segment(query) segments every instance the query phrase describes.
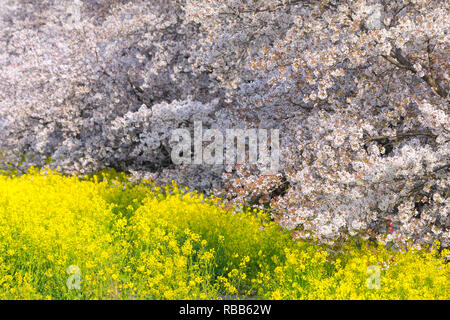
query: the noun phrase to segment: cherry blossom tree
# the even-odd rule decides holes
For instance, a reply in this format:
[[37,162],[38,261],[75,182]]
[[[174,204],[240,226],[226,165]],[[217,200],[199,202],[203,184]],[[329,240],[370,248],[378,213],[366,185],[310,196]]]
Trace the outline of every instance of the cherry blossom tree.
[[[449,129],[448,102],[449,4],[443,1],[320,1],[294,0],[250,1],[187,0],[186,10],[190,19],[201,24],[204,34],[196,61],[197,65],[212,70],[227,91],[227,97],[235,103],[237,121],[248,120],[258,125],[281,128],[284,148],[283,169],[279,176],[262,177],[252,168],[240,168],[238,175],[229,175],[232,198],[240,202],[255,202],[261,205],[270,204],[282,224],[291,229],[297,229],[299,238],[317,235],[326,242],[351,234],[401,243],[412,239],[422,243],[438,239],[449,245]],[[387,226],[388,237],[378,236],[385,231]]]
[[169,129],[190,124],[191,119],[212,109],[210,102],[221,96],[221,90],[207,72],[192,73],[190,45],[197,40],[198,26],[184,23],[182,10],[175,1],[81,1],[8,1],[2,5],[1,51],[0,116],[3,120],[2,149],[8,151],[7,161],[17,163],[26,155],[25,167],[31,164],[40,165],[49,157],[66,172],[79,173],[91,172],[106,167],[131,170],[140,168],[151,173],[170,166]]
[[[450,245],[449,190],[450,147],[449,118],[449,2],[437,0],[164,0],[145,1],[67,0],[3,0],[0,5],[0,145],[2,166],[26,167],[30,165],[43,165],[49,157],[66,173],[86,173],[110,167],[128,171],[136,178],[152,178],[162,183],[174,179],[183,184],[222,196],[229,203],[267,208],[283,227],[294,230],[299,238],[318,237],[320,241],[331,243],[350,235],[398,243],[430,243],[437,238],[445,246]],[[205,127],[224,131],[229,128],[280,129],[281,167],[277,174],[265,175],[261,164],[246,164],[231,166],[175,165],[171,158],[170,131],[180,128],[193,129],[193,121],[201,121]]]

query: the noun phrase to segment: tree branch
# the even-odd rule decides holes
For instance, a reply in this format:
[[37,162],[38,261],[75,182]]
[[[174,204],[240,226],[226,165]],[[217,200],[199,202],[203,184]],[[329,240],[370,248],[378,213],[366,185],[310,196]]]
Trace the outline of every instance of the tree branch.
[[[395,65],[400,68],[407,69],[417,75],[417,71],[411,62],[404,56],[399,48],[394,48],[391,52],[389,57],[384,55],[384,58]],[[429,74],[424,75],[420,78],[427,83],[437,94],[443,98],[446,98],[448,94],[446,90],[436,82],[434,78]]]
[[365,143],[374,142],[374,141],[378,142],[381,141],[388,140],[391,142],[397,141],[410,137],[424,136],[434,138],[438,137],[434,134],[430,132],[424,131],[423,132],[419,131],[412,131],[410,132],[403,133],[395,136],[377,136],[371,137],[365,140]]

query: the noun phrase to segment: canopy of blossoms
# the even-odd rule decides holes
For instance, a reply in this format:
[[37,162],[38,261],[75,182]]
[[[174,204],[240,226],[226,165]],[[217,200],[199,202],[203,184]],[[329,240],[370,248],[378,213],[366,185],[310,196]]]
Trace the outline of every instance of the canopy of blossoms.
[[[295,230],[299,238],[318,237],[320,241],[331,242],[353,235],[398,243],[429,243],[438,238],[445,247],[450,244],[449,190],[450,148],[449,103],[450,3],[442,0],[132,0],[41,0],[3,0],[0,5],[0,157],[3,167],[13,166],[22,169],[32,165],[44,165],[49,158],[65,172],[82,174],[110,167],[126,170],[138,178],[147,177],[163,183],[174,179],[193,188],[223,196],[227,201],[269,209],[282,226]],[[266,176],[258,165],[218,166],[177,166],[171,160],[170,130],[181,128],[192,130],[196,119],[208,128],[263,128],[280,130],[281,168],[277,174]]]

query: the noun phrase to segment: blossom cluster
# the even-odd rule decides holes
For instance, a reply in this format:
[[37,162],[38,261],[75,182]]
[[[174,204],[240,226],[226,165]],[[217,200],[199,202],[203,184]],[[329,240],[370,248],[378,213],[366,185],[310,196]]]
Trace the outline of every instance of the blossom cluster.
[[273,126],[281,128],[283,172],[280,177],[264,177],[252,168],[239,168],[238,175],[228,175],[231,197],[240,201],[270,205],[280,223],[296,231],[299,238],[318,236],[326,243],[349,234],[390,242],[405,243],[411,240],[424,243],[440,238],[446,246],[450,243],[448,190],[449,176],[448,54],[449,4],[441,1],[383,1],[369,0],[347,1],[232,1],[217,1],[188,0],[185,8],[190,20],[201,24],[205,34],[196,61],[196,65],[209,65],[227,92],[226,97],[235,104],[236,123],[247,120],[255,125]]

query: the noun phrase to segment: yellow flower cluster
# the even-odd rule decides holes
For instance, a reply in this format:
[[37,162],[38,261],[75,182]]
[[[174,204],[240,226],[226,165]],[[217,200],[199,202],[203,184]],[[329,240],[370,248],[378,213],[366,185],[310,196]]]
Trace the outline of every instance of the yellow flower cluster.
[[342,248],[343,253],[336,257],[327,257],[327,252],[311,246],[300,251],[286,251],[286,259],[282,265],[276,268],[272,278],[268,283],[268,287],[261,288],[261,294],[270,299],[332,299],[359,300],[374,299],[378,300],[411,299],[449,299],[450,280],[450,267],[445,261],[445,256],[450,252],[444,249],[439,253],[437,245],[432,251],[421,248],[404,251],[396,251],[380,243],[376,244],[363,243],[361,248],[349,243]]
[[344,246],[339,255],[330,256],[324,246],[291,240],[291,233],[285,232],[262,211],[227,208],[215,197],[208,198],[173,184],[161,189],[146,180],[136,185],[128,182],[125,175],[110,171],[83,178],[63,176],[53,171],[32,169],[25,175],[0,175],[0,299],[211,299],[255,297],[265,299],[449,299],[449,267],[442,258],[449,252],[419,248],[406,251],[395,251],[382,245],[363,244],[360,249],[349,243]]
[[[76,298],[89,297],[101,294],[102,289],[107,289],[112,274],[117,271],[119,266],[115,261],[115,246],[112,230],[116,218],[111,210],[112,206],[103,199],[99,192],[99,186],[94,183],[84,182],[75,177],[64,177],[54,172],[31,170],[29,174],[12,178],[0,175],[0,298],[44,298],[48,295],[54,298]],[[78,266],[82,271],[82,276],[92,281],[82,283],[80,290],[69,290],[66,283],[70,275],[66,271],[70,265]],[[103,271],[106,282],[99,276],[99,271]]]

